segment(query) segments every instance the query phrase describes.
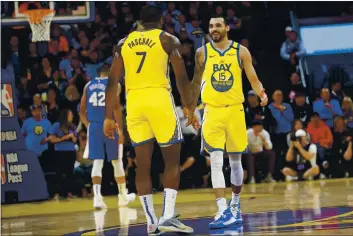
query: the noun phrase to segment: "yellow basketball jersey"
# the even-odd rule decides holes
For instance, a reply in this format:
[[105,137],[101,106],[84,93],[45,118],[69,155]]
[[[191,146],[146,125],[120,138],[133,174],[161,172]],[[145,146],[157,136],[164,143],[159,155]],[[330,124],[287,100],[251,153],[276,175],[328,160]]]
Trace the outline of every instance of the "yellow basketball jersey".
[[244,98],[242,86],[242,68],[239,51],[240,43],[232,42],[229,48],[222,52],[216,49],[210,42],[205,45],[205,64],[201,87],[201,94],[203,103],[218,107],[219,106],[224,106],[241,104],[244,102]]
[[163,48],[160,39],[163,32],[162,30],[155,29],[147,31],[136,31],[129,34],[124,43],[121,51],[124,63],[125,71],[125,81],[126,91],[138,89],[151,88],[158,88],[160,87],[170,89],[169,72],[169,57]]

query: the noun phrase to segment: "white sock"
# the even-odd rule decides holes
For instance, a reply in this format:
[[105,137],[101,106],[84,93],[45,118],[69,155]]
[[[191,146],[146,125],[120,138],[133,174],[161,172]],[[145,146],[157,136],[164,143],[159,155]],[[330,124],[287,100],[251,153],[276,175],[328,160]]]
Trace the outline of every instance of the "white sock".
[[126,183],[121,183],[123,184],[118,184],[118,186],[119,194],[126,195],[127,195],[127,192]]
[[234,205],[239,203],[240,195],[241,194],[236,194],[233,192],[232,191],[232,196],[231,205]]
[[153,203],[153,199],[152,194],[147,194],[149,195],[144,195],[139,197],[144,210],[146,216],[147,222],[149,225],[153,224],[157,224],[157,218],[155,214]]
[[101,185],[99,184],[94,184],[93,187],[94,192],[94,196],[101,197],[102,196],[101,193]]
[[177,195],[177,191],[173,189],[167,188],[165,188],[164,191],[164,200],[163,217],[164,219],[168,219],[174,216],[175,204]]
[[218,207],[218,211],[221,212],[222,212],[227,209],[227,205],[226,198],[220,198],[216,199],[216,200]]

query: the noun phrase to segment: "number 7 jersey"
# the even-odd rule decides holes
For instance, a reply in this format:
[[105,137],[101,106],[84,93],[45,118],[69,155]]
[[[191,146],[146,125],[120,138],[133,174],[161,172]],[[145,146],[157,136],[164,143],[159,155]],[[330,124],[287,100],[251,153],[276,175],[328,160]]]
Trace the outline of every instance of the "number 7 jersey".
[[163,88],[170,89],[169,72],[169,57],[162,46],[160,38],[164,31],[157,29],[152,30],[144,31],[134,31],[128,35],[123,44],[121,52],[124,63],[125,73],[125,79],[126,95],[131,90],[150,88]]
[[104,78],[97,78],[93,79],[85,86],[87,101],[87,118],[89,122],[92,122],[103,123],[105,118],[105,90],[108,82],[108,78],[106,77]]

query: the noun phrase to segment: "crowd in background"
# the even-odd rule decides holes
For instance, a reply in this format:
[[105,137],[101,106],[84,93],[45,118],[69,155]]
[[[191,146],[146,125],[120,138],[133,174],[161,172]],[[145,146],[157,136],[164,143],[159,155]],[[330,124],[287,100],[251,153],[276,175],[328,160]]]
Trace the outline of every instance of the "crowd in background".
[[[48,183],[50,195],[57,197],[68,197],[76,195],[89,196],[91,161],[82,157],[87,140],[86,128],[79,122],[78,109],[84,86],[90,79],[98,76],[101,67],[110,67],[114,48],[118,41],[132,31],[141,27],[138,18],[138,12],[143,3],[110,2],[106,3],[96,2],[95,22],[68,26],[51,25],[51,41],[43,43],[31,43],[29,29],[11,30],[9,40],[10,60],[14,66],[17,90],[18,108],[18,116],[27,147],[37,153]],[[268,95],[273,98],[267,107],[261,107],[257,96],[250,88],[244,74],[246,120],[248,129],[249,152],[243,155],[243,166],[246,171],[245,183],[270,182],[292,179],[282,172],[284,168],[290,166],[286,154],[297,131],[301,129],[306,130],[305,137],[309,143],[317,145],[317,163],[319,171],[315,178],[353,177],[352,143],[353,115],[353,104],[350,95],[345,93],[340,81],[331,81],[330,88],[323,88],[314,99],[303,85],[297,67],[300,57],[306,53],[296,31],[289,27],[285,27],[285,40],[276,56],[283,58],[288,82],[284,89],[264,81],[264,87],[271,86],[272,90]],[[257,57],[261,58],[261,40],[258,35],[267,38],[256,26],[257,20],[256,14],[262,8],[252,2],[221,3],[209,2],[199,2],[181,3],[159,3],[163,10],[164,23],[163,29],[169,33],[178,36],[182,45],[182,51],[188,75],[192,79],[194,64],[194,51],[208,41],[208,22],[213,12],[224,16],[229,20],[230,26],[229,38],[239,42],[244,46],[248,47],[253,56],[253,63],[260,76],[264,68],[259,63]],[[181,158],[181,188],[210,187],[210,163],[208,158],[200,155],[201,133],[183,126],[184,140]],[[124,150],[124,160],[129,191],[136,191],[134,183],[136,165],[133,150],[125,127],[126,144]],[[155,145],[152,169],[153,187],[157,190],[162,189],[163,160],[159,147]],[[103,191],[107,194],[116,193],[114,179],[109,177],[112,168],[110,164],[104,166]],[[176,104],[181,111],[180,97],[175,84],[173,72],[171,70],[171,80]],[[202,119],[203,103],[197,109],[198,116]],[[225,176],[229,176],[229,167],[226,160],[224,168]],[[23,38],[28,39],[26,45],[19,43]],[[178,111],[180,121],[184,120],[183,113]],[[125,95],[123,91],[121,101],[125,106]],[[33,129],[40,124],[41,130]],[[148,2],[145,4],[158,4],[155,2]]]

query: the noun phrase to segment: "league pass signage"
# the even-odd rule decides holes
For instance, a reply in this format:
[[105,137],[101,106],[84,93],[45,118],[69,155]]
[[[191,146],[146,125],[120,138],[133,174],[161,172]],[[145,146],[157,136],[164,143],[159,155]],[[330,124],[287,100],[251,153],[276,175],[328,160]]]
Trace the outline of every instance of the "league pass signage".
[[[9,183],[9,184],[18,183],[22,183],[23,181],[23,174],[24,172],[28,172],[28,164],[19,164],[18,156],[16,152],[14,153],[8,153],[5,157],[2,153],[1,156],[1,165],[2,163],[1,170],[2,174],[1,176],[1,180],[2,184]],[[5,159],[6,157],[6,161],[5,163]],[[6,167],[5,165],[6,162]]]
[[1,154],[1,202],[12,201],[18,200],[18,202],[39,200],[48,198],[48,194],[46,184],[42,170],[39,164],[38,157],[34,152],[27,150],[21,132],[16,112],[16,95],[14,92],[14,74],[12,65],[9,64],[6,69],[1,68]]

